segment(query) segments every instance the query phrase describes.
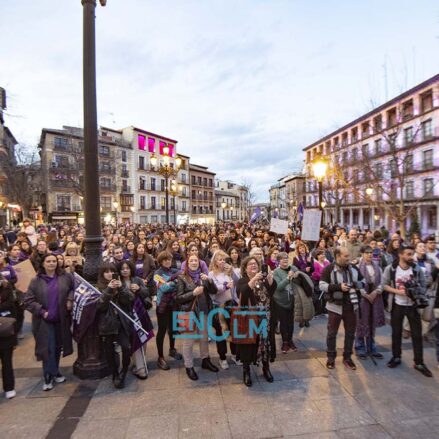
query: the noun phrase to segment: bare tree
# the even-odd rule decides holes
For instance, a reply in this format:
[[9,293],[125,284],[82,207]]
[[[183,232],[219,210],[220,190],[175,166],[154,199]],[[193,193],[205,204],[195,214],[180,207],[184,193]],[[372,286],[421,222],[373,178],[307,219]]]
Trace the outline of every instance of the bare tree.
[[246,179],[244,178],[241,182],[242,189],[243,188],[246,192],[246,204],[247,218],[251,218],[251,206],[255,203],[256,199],[256,194],[253,187],[253,184]]
[[[423,197],[415,197],[416,190],[425,192],[424,197],[433,192],[435,182],[431,179],[431,188],[415,188],[415,181],[411,177],[416,173],[433,169],[434,163],[424,159],[422,163],[414,163],[413,146],[418,142],[429,141],[433,136],[429,122],[422,119],[416,121],[416,126],[404,123],[414,116],[412,106],[408,103],[404,103],[395,107],[389,112],[385,127],[379,115],[374,120],[374,126],[369,129],[368,133],[374,135],[379,134],[380,138],[375,140],[372,146],[368,144],[365,136],[362,148],[352,148],[349,156],[339,157],[338,162],[333,163],[335,185],[343,193],[343,197],[340,201],[352,201],[365,203],[381,212],[386,212],[387,216],[396,222],[404,239],[406,238],[406,220],[413,217]],[[353,199],[345,199],[348,192]]]
[[41,192],[41,162],[36,148],[21,144],[15,146],[15,150],[14,155],[5,160],[2,165],[2,169],[6,178],[6,194],[9,200],[13,204],[18,204],[21,208],[24,216],[28,216],[30,209],[39,204],[39,196]]

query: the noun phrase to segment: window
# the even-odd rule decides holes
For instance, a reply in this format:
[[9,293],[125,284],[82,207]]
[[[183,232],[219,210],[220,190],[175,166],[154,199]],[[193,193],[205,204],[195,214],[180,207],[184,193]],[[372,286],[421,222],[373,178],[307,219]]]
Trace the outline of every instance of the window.
[[148,150],[150,153],[154,153],[155,151],[155,139],[150,137],[148,139]]
[[377,155],[381,154],[382,150],[382,139],[378,139],[376,140],[375,141],[375,155]]
[[140,223],[143,224],[147,224],[148,222],[148,217],[146,216],[140,216]]
[[213,187],[213,180],[211,179],[209,179],[209,187]]
[[357,169],[356,168],[353,172],[353,177],[354,183],[358,183],[359,181],[359,170]]
[[192,199],[195,200],[196,198],[196,191],[194,190],[192,190]]
[[369,148],[368,144],[364,144],[363,146],[362,144],[362,156],[363,158],[367,158],[369,154]]
[[362,126],[362,137],[363,139],[368,137],[370,129],[369,131],[370,125],[368,120],[367,122],[363,123]]
[[196,177],[193,175],[192,174],[191,180],[193,185],[197,184],[196,183]]
[[381,162],[375,165],[375,178],[379,179],[383,178],[383,166]]
[[200,187],[202,184],[202,179],[199,175],[197,178],[197,183]]
[[437,208],[436,206],[432,206],[428,208],[427,214],[427,218],[428,228],[435,229],[437,229]]
[[184,187],[182,189],[182,196],[186,197],[187,195],[187,189],[188,188]]
[[432,137],[432,122],[431,120],[427,120],[421,124],[422,134],[423,140],[426,140]]
[[390,159],[389,163],[390,175],[391,173],[391,178],[395,178],[397,176],[398,172],[398,168],[397,163],[395,159]]
[[397,147],[397,133],[391,133],[393,134],[389,134],[388,139],[388,143],[391,151]]
[[186,174],[182,174],[181,177],[181,179],[182,183],[186,184]]
[[403,120],[406,120],[412,117],[414,113],[413,101],[412,99],[410,100],[405,102],[404,101],[402,110],[403,116]]
[[100,179],[100,183],[101,187],[109,188],[110,187],[112,182],[110,178],[106,178],[104,177]]
[[383,116],[379,115],[375,117],[373,121],[374,125],[374,131],[376,132],[380,132],[382,129],[382,117]]
[[146,197],[143,195],[141,195],[140,198],[140,209],[144,210],[145,208],[146,210]]
[[432,109],[433,107],[432,91],[431,90],[421,95],[421,109],[423,113],[424,113]]
[[139,164],[138,168],[144,170],[145,168],[145,158],[142,156],[140,156],[139,159]]
[[171,202],[171,207],[169,208],[174,209],[175,203],[175,198],[173,197],[172,196],[170,200]]
[[100,198],[100,202],[102,210],[106,211],[110,211],[112,210],[112,206],[111,197],[103,196]]
[[355,143],[358,139],[358,130],[357,128],[353,128],[351,131],[351,143]]
[[342,147],[347,146],[348,142],[348,133],[343,133],[342,136]]
[[71,196],[69,195],[62,195],[58,194],[56,199],[57,201],[57,211],[70,211],[71,209]]
[[110,156],[110,150],[108,146],[104,145],[99,145],[99,154],[103,156]]
[[433,192],[434,184],[433,178],[428,178],[423,181],[424,189],[424,196],[430,196],[434,195],[434,190]]
[[413,142],[413,128],[411,127],[407,127],[409,128],[404,129],[404,146],[408,146],[412,144]]
[[145,150],[146,144],[146,140],[145,136],[139,134],[138,137],[138,149],[141,150]]
[[187,203],[186,201],[182,201],[182,211],[185,212],[187,211]]
[[406,197],[409,198],[414,198],[414,182],[412,181],[408,181],[406,184]]
[[163,179],[161,179],[161,191],[165,191],[165,180]]
[[348,155],[347,151],[344,151],[342,154],[342,158],[343,164],[346,164],[348,161]]
[[[151,198],[151,209],[156,209],[156,198],[157,197],[153,196]],[[157,222],[157,219],[154,221],[152,222]]]
[[387,115],[388,127],[392,127],[396,125],[397,123],[397,115],[396,108],[394,108],[388,111],[387,110]]
[[206,202],[208,198],[207,195],[207,191],[204,191],[204,195],[203,193],[204,197],[204,199]]
[[156,190],[156,178],[151,177],[151,190],[154,191]]
[[122,162],[126,162],[127,160],[127,152],[124,150],[122,150],[121,154],[121,158]]
[[351,162],[356,162],[358,158],[358,148],[353,148],[351,152]]
[[409,154],[405,157],[404,162],[404,170],[406,174],[409,173],[413,172],[413,162],[414,164],[413,158],[413,154]]
[[165,210],[165,198],[163,197],[160,198],[161,205],[161,209],[164,210]]
[[52,163],[52,167],[55,168],[68,168],[69,166],[69,159],[67,156],[59,155],[55,155]]
[[146,190],[146,181],[145,177],[142,177],[142,175],[139,179],[139,190]]
[[158,216],[156,215],[151,215],[151,223],[153,223],[154,224],[158,222]]
[[68,138],[59,137],[55,137],[54,140],[54,144],[55,148],[60,149],[67,150],[68,148]]
[[423,151],[423,169],[426,170],[431,169],[433,166],[433,149],[428,149],[430,150]]

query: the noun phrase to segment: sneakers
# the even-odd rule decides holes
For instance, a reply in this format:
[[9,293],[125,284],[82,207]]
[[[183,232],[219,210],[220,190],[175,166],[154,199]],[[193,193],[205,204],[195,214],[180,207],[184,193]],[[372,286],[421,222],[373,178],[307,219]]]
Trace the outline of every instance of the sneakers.
[[9,391],[5,392],[5,395],[6,399],[11,399],[15,397],[16,395],[16,391],[14,390]]
[[395,368],[401,364],[401,359],[398,357],[392,357],[387,364],[387,367],[391,368]]
[[227,359],[223,360],[220,359],[219,361],[219,365],[221,368],[221,369],[225,370],[229,369],[229,365],[227,361]]
[[170,367],[167,363],[164,358],[159,358],[157,362],[157,366],[161,369],[167,371],[165,370],[170,370]]
[[298,351],[298,349],[294,343],[295,342],[291,341],[287,344],[289,344],[290,350],[294,352]]
[[46,374],[44,378],[43,389],[43,391],[49,391],[53,389],[53,380],[51,375],[50,374]]
[[427,377],[431,377],[433,376],[431,371],[424,365],[426,364],[421,363],[420,364],[416,364],[413,366],[415,370],[417,370],[423,374],[423,375]]
[[62,375],[62,374],[58,372],[54,379],[55,383],[64,383],[66,381],[66,377]]
[[350,358],[348,359],[344,359],[343,361],[343,365],[347,368],[351,370],[356,370],[356,366],[354,362]]
[[170,354],[168,355],[176,360],[182,360],[183,357],[182,356],[176,349],[170,349],[169,353]]
[[289,342],[283,342],[282,345],[281,349],[282,353],[286,354],[290,349],[290,347],[288,343]]
[[357,353],[358,358],[361,360],[366,360],[367,358],[367,354],[363,352],[359,353]]
[[384,357],[381,353],[377,352],[373,353],[372,352],[372,356],[377,359],[383,359]]
[[326,364],[326,368],[329,369],[334,369],[335,367],[335,360],[333,359],[328,359]]
[[240,366],[242,366],[243,363],[238,359],[237,358],[235,355],[232,355],[231,358],[232,362],[237,365]]

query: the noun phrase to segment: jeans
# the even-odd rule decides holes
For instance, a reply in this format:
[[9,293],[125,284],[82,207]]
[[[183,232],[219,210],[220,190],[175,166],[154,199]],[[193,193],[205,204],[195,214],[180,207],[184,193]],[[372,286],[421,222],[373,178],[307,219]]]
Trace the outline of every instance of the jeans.
[[61,337],[61,331],[59,323],[51,323],[47,322],[48,332],[48,358],[43,361],[43,372],[45,376],[49,375],[54,378],[59,372],[59,364],[62,350],[60,341]]
[[436,355],[438,363],[439,363],[439,319],[436,319],[435,333],[436,339]]
[[[184,361],[185,368],[193,368],[193,349],[196,339],[194,338],[185,337],[183,340],[182,352]],[[202,338],[198,339],[200,346],[200,358],[204,359],[209,357],[208,334],[207,321],[207,315],[204,318],[204,329],[201,333],[198,329],[195,334],[202,335]]]
[[158,353],[159,358],[164,357],[163,350],[164,339],[167,331],[169,338],[170,349],[175,349],[175,340],[172,325],[173,312],[172,309],[168,309],[163,313],[156,313],[157,317],[158,329],[156,336],[156,342]]
[[121,370],[122,374],[126,374],[128,370],[131,358],[130,353],[130,346],[126,343],[121,343],[118,335],[109,335],[103,337],[104,347],[107,362],[111,371],[113,379],[119,375],[119,368],[120,364],[119,355],[115,350],[115,342],[119,343],[122,353],[122,368]]
[[358,337],[358,335],[355,339],[355,348],[357,355],[365,354],[376,354],[377,350],[375,342],[375,337],[376,336],[372,335],[371,340],[371,350],[372,351],[368,352],[368,345],[369,341],[368,337]]
[[356,314],[352,306],[344,306],[341,315],[328,310],[327,341],[327,355],[328,359],[334,360],[337,354],[336,349],[336,338],[341,321],[343,321],[345,332],[344,346],[343,359],[350,359],[352,354],[356,328]]
[[415,364],[423,364],[423,352],[422,329],[421,319],[417,309],[412,306],[401,306],[394,303],[393,304],[391,315],[392,339],[392,353],[394,358],[401,358],[401,348],[403,324],[404,317],[407,316],[409,322],[413,347]]
[[[218,338],[223,336],[223,328],[220,319],[220,314],[217,313],[212,320],[212,326],[215,330],[215,334]],[[226,360],[227,348],[227,340],[216,341],[217,352],[221,360]],[[236,355],[236,344],[230,342],[230,350],[232,355]],[[224,319],[228,330],[230,330],[230,318],[226,318],[228,319]],[[226,307],[231,304],[226,302]]]
[[0,350],[0,356],[2,367],[2,372],[3,388],[5,392],[14,390],[15,384],[13,367],[12,363],[13,347],[8,348]]
[[274,306],[276,320],[279,320],[280,324],[280,330],[282,341],[283,343],[287,343],[292,342],[293,338],[294,324],[294,305],[291,309],[287,309],[275,303]]

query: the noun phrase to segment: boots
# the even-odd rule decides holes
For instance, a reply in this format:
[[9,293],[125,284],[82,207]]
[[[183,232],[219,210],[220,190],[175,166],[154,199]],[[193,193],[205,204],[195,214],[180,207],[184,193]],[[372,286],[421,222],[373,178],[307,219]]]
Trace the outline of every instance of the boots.
[[263,372],[263,374],[267,382],[273,382],[273,377],[270,371],[269,364],[268,362],[263,362],[263,368],[262,366]]
[[252,385],[252,381],[250,373],[250,366],[245,364],[243,366],[243,380],[244,384],[248,387],[251,387]]
[[218,372],[218,368],[212,363],[209,357],[202,359],[202,363],[201,368],[209,370],[213,372]]
[[198,380],[198,376],[193,367],[191,368],[186,368],[186,372],[189,378],[194,381]]

